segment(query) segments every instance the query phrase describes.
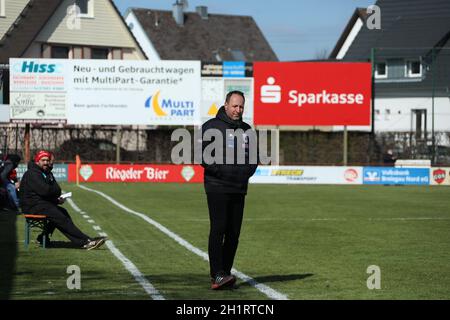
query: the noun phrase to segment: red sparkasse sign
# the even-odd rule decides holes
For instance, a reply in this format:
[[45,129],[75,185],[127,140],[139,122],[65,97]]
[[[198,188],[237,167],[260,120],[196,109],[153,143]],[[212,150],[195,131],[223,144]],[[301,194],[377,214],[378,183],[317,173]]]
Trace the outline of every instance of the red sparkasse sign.
[[[203,182],[203,168],[199,165],[156,165],[150,164],[136,165],[92,164],[82,164],[79,171],[80,175],[80,182],[167,182],[188,183]],[[69,164],[68,173],[68,182],[76,182],[76,164]]]
[[355,62],[254,62],[254,125],[261,125],[348,125],[367,126],[371,124],[371,64]]

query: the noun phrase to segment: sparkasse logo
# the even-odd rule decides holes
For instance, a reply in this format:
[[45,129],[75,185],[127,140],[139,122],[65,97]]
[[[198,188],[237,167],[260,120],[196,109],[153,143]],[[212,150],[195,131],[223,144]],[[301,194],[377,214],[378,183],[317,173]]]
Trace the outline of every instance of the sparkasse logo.
[[[304,93],[297,90],[290,90],[288,94],[289,98],[288,103],[298,105],[296,106],[301,107],[305,104],[323,104],[321,105],[332,104],[338,105],[355,104],[362,105],[364,102],[364,95],[360,93],[331,93],[326,90],[323,90],[319,93]],[[271,76],[267,78],[267,84],[261,86],[261,94],[260,98],[262,103],[280,103],[282,95],[281,86],[275,84],[275,78]]]
[[302,93],[296,90],[290,90],[289,93],[289,98],[288,102],[291,104],[296,104],[299,108],[305,104],[324,104],[322,105],[331,104],[341,105],[350,104],[357,104],[362,105],[364,102],[364,97],[362,94],[344,93],[330,93],[323,89],[321,93]]
[[261,86],[261,102],[266,103],[280,103],[281,101],[281,88],[279,85],[275,85],[275,78],[271,76],[267,78],[267,84]]

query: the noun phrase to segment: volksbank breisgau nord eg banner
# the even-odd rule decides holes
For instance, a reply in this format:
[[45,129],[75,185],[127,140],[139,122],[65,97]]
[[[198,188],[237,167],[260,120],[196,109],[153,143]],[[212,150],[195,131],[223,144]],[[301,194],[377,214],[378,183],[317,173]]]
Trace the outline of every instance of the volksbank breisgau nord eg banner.
[[200,113],[201,81],[199,61],[159,61],[155,62],[143,61],[108,60],[66,60],[44,59],[11,59],[11,116],[13,121],[40,120],[58,119],[71,124],[124,125],[191,125],[200,124]]

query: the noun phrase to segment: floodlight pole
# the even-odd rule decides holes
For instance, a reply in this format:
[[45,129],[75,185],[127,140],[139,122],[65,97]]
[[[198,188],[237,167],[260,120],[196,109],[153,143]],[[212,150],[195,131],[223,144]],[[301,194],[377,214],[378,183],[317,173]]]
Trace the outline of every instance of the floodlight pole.
[[435,63],[435,50],[436,49],[432,48],[432,59],[431,63],[432,79],[432,164],[435,164],[436,156],[435,135],[435,110],[434,112],[435,106],[435,102],[434,104],[435,96],[435,72],[436,68]]

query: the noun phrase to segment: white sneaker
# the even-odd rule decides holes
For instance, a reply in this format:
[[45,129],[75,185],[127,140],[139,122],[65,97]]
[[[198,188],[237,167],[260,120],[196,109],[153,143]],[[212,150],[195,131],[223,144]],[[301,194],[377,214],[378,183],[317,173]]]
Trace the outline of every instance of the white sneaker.
[[107,238],[105,237],[101,237],[94,240],[90,240],[82,247],[87,250],[91,250],[99,247],[104,244]]

